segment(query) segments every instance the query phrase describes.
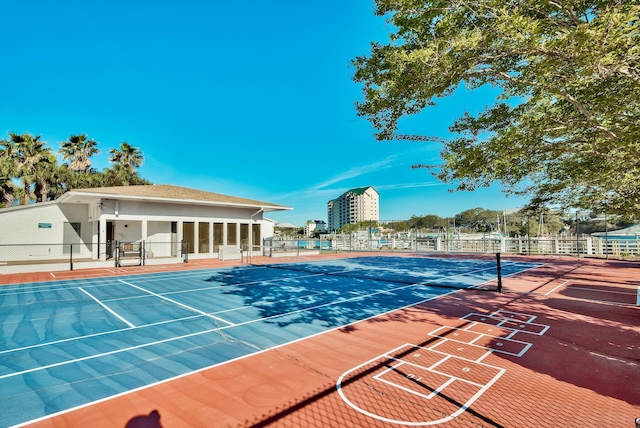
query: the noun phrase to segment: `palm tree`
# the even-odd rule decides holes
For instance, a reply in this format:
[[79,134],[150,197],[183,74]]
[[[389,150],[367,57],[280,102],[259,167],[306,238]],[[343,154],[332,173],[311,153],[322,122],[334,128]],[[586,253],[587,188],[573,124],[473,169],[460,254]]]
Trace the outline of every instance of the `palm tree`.
[[110,156],[109,160],[114,164],[112,168],[105,170],[107,185],[115,186],[122,185],[147,184],[142,182],[135,168],[142,165],[144,158],[141,151],[137,148],[124,141],[120,145],[120,150],[112,148],[109,151]]
[[55,157],[50,147],[45,147],[45,142],[40,139],[40,136],[33,136],[28,133],[20,134],[9,133],[14,152],[15,165],[17,173],[17,177],[21,178],[23,186],[24,192],[22,200],[22,205],[27,205],[33,196],[32,186],[35,185],[46,190],[39,192],[41,196],[47,194],[47,174],[43,164],[55,163]]
[[98,143],[92,139],[87,139],[87,134],[75,135],[72,134],[67,141],[60,142],[61,148],[59,152],[63,157],[64,160],[70,160],[69,169],[76,172],[89,172],[91,167],[90,157],[99,153],[99,149],[96,147]]
[[50,152],[48,161],[40,162],[37,166],[36,178],[33,191],[36,202],[45,202],[49,200],[54,200],[65,192],[65,182],[68,175],[65,170],[64,166],[58,165],[54,153]]
[[120,150],[113,148],[109,150],[110,157],[109,159],[112,163],[123,166],[131,172],[135,172],[135,168],[139,167],[142,165],[144,158],[142,152],[137,148],[124,141],[120,145]]
[[4,140],[0,140],[0,207],[9,207],[13,205],[16,195],[16,190],[13,183],[13,178],[16,175],[14,157],[14,148],[11,142],[3,139]]

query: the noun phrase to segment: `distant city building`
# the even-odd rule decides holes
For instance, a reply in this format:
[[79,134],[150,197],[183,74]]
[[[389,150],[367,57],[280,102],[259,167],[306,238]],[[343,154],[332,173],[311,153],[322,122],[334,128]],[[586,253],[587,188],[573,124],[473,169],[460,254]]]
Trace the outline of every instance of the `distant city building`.
[[335,199],[328,201],[327,205],[328,213],[328,232],[335,232],[347,224],[352,224],[364,221],[379,221],[379,194],[372,186],[359,188],[351,189]]
[[304,232],[305,236],[310,237],[314,235],[323,233],[327,233],[327,223],[323,220],[308,220],[304,225]]

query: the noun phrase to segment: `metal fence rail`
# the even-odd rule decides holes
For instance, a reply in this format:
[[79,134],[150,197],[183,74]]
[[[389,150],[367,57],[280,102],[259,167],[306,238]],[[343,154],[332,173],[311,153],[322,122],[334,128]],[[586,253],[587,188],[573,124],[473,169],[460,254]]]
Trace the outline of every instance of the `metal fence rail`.
[[[429,237],[402,236],[387,238],[378,236],[364,237],[360,235],[330,235],[319,239],[266,239],[262,246],[243,247],[239,258],[242,263],[254,256],[281,257],[290,257],[342,251],[375,251],[471,253],[497,253],[510,254],[588,256],[595,257],[640,258],[640,239],[609,239],[597,237],[544,238],[512,237],[477,239],[455,239],[447,236]],[[188,242],[152,242],[148,241],[126,242],[113,241],[98,245],[86,244],[0,244],[0,274],[28,272],[40,272],[86,268],[111,267],[188,262],[190,248]]]
[[67,244],[0,244],[0,274],[49,271],[104,267],[142,266],[149,263],[157,264],[188,261],[189,243],[185,241],[181,242],[124,242],[112,241],[100,245],[83,243]]
[[510,237],[477,239],[458,239],[447,237],[402,237],[388,238],[341,235],[331,235],[321,239],[274,239],[265,241],[264,255],[273,257],[302,253],[310,251],[390,251],[492,253],[554,255],[592,256],[599,257],[640,257],[640,239],[606,239],[588,236],[581,237],[551,238]]

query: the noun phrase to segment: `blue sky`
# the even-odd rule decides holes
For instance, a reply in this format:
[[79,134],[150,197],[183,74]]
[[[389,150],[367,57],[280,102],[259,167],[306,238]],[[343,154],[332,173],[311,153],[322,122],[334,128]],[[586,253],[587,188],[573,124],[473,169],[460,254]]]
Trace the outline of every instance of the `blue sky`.
[[[444,217],[475,207],[501,210],[524,205],[523,199],[503,195],[498,186],[474,192],[448,192],[449,186],[439,183],[425,170],[411,170],[410,164],[438,162],[438,143],[376,142],[371,124],[356,115],[354,103],[361,99],[360,87],[352,81],[351,59],[368,53],[371,40],[383,40],[391,32],[384,20],[375,16],[372,0],[218,2],[201,0],[165,1],[68,1],[60,2],[20,0],[0,4],[2,49],[0,120],[1,139],[9,132],[39,134],[54,150],[72,134],[85,134],[99,142],[101,153],[92,160],[97,169],[108,167],[108,149],[125,141],[141,149],[146,159],[139,174],[157,184],[172,184],[292,206],[294,210],[269,215],[278,221],[300,225],[308,219],[326,219],[326,203],[351,188],[371,185],[379,191],[381,220],[406,219],[413,215],[435,214]],[[469,92],[460,89],[452,97],[438,101],[438,106],[401,122],[401,131],[444,136],[453,119],[465,112],[480,112],[497,95],[489,90]]]

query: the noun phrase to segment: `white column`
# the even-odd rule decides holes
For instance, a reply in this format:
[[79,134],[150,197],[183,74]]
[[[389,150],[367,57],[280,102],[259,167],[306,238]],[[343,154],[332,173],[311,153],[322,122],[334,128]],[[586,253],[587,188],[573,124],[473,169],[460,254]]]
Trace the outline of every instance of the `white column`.
[[182,245],[181,245],[183,238],[183,222],[184,221],[181,220],[177,221],[177,232],[176,236],[177,244],[179,250],[178,254],[178,258],[183,256],[182,251]]
[[[94,258],[98,258],[102,261],[106,261],[106,243],[107,237],[106,233],[107,225],[106,227],[107,222],[105,217],[101,216],[98,223],[98,230],[100,246],[97,250],[99,256]],[[101,250],[104,248],[104,251]]]
[[193,222],[194,226],[193,228],[194,230],[194,234],[193,232],[194,237],[194,241],[193,246],[194,246],[193,250],[193,254],[198,254],[199,252],[199,224],[198,220]]
[[222,244],[220,245],[226,246],[227,244],[227,234],[228,236],[227,229],[228,225],[227,222],[223,222],[223,229]]
[[[148,239],[148,221],[147,219],[143,219],[141,223],[141,240],[145,242],[144,249],[146,251],[148,251],[149,244]],[[144,257],[146,258],[147,256],[145,253]]]
[[209,243],[209,254],[213,253],[214,241],[214,231],[213,233],[214,224],[213,222],[209,222],[209,235],[208,239]]

